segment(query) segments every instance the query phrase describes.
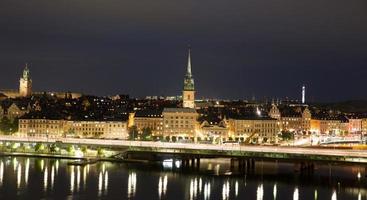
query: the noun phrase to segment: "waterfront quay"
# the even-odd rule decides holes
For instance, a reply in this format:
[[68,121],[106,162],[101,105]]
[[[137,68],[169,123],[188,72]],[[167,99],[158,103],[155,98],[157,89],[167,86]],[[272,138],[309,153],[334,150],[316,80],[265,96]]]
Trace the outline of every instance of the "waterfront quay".
[[232,158],[231,162],[246,163],[253,163],[256,161],[268,160],[273,161],[280,161],[311,164],[315,162],[338,163],[352,163],[367,164],[367,150],[323,148],[312,148],[272,146],[248,145],[250,146],[234,145],[226,145],[187,143],[154,142],[148,141],[109,140],[105,139],[88,139],[66,138],[41,138],[27,137],[5,136],[0,136],[0,141],[4,143],[12,143],[31,144],[40,143],[44,144],[69,145],[80,147],[85,146],[96,149],[99,148],[110,149],[114,151],[116,155],[120,154],[123,159],[135,154],[144,154],[147,158],[158,159],[156,158],[182,160],[183,163],[188,162],[200,162],[200,158]]

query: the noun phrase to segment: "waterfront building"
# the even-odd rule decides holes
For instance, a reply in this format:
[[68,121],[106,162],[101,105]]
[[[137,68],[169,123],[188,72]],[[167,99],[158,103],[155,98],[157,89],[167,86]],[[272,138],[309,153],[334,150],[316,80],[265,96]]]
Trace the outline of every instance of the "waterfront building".
[[257,143],[262,143],[266,142],[275,143],[278,141],[277,136],[280,130],[279,129],[278,122],[277,120],[267,116],[249,115],[243,116],[231,116],[228,120],[229,129],[230,133],[229,134],[231,138],[235,140],[244,141],[252,139],[257,139]]
[[170,138],[174,137],[179,138],[194,138],[198,135],[196,135],[196,131],[198,128],[197,117],[198,119],[198,114],[195,109],[189,108],[165,108],[162,113],[163,117],[164,126],[163,127],[163,134],[164,138]]
[[200,132],[201,140],[209,140],[218,142],[223,140],[224,139],[229,137],[229,129],[226,120],[223,120],[218,123],[215,123],[209,122],[205,120],[200,125]]
[[63,129],[65,121],[63,120],[43,119],[19,119],[19,130],[18,132],[19,136],[41,137],[56,138],[63,136],[64,132],[64,129]]
[[66,121],[64,128],[65,133],[70,136],[75,136],[85,138],[95,138],[126,139],[128,135],[127,130],[127,122],[121,121]]
[[299,106],[295,107],[291,106],[286,106],[288,107],[283,107],[280,111],[281,121],[280,119],[281,129],[284,131],[306,132],[310,131],[311,126],[310,121],[311,123],[311,118],[312,116],[310,111],[307,106]]
[[184,80],[184,86],[182,100],[183,98],[183,107],[186,108],[195,108],[195,92],[194,79],[192,75],[191,56],[191,51],[189,48],[188,57],[187,69],[186,74]]
[[48,137],[50,138],[65,137],[96,138],[125,139],[127,138],[127,123],[122,121],[71,121],[55,119],[19,119],[19,133],[21,136],[40,137]]
[[361,129],[362,133],[366,134],[367,132],[367,117],[363,117],[361,120]]
[[152,136],[158,136],[158,137],[163,135],[163,118],[162,111],[160,110],[145,110],[141,111],[138,111],[134,113],[129,116],[130,117],[129,121],[132,120],[134,122],[130,123],[129,127],[135,126],[137,129],[139,134],[140,134],[146,129],[150,129],[152,133]]
[[338,135],[343,132],[342,123],[343,122],[339,119],[341,118],[331,117],[320,117],[316,116],[312,119],[311,120],[311,131],[312,133],[321,134],[336,134]]
[[355,116],[349,116],[347,117],[348,121],[348,133],[360,133],[362,130],[362,119],[359,118]]

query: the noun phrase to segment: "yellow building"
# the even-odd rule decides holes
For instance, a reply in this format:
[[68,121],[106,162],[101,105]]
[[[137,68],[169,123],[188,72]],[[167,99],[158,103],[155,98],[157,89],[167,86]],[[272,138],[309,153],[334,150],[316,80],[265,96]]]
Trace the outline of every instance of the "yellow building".
[[55,138],[63,136],[64,132],[64,125],[65,121],[63,120],[59,120],[39,119],[20,119],[19,122],[19,135],[21,136],[40,137],[44,137]]
[[170,137],[170,138],[174,137],[179,138],[193,138],[197,137],[196,132],[198,128],[198,124],[197,121],[198,115],[195,109],[187,108],[165,108],[162,113],[163,117],[164,124],[163,129],[163,135],[165,138]]
[[277,136],[280,130],[279,131],[278,120],[268,117],[260,117],[252,116],[248,117],[246,116],[244,117],[234,117],[229,119],[228,121],[230,133],[230,137],[233,139],[237,139],[241,141],[245,140],[249,137],[257,138],[259,143],[265,142],[270,142],[277,143]]
[[311,120],[311,131],[312,133],[321,134],[339,134],[343,132],[342,123],[340,119],[338,118],[328,117],[326,118],[315,118]]
[[367,132],[367,118],[362,118],[361,121],[361,127],[362,133],[366,134]]
[[128,134],[127,133],[127,123],[119,121],[71,121],[61,120],[39,119],[19,119],[19,134],[23,136],[40,137],[67,137],[95,138],[109,138],[126,139]]
[[207,121],[203,121],[200,126],[200,134],[199,134],[202,140],[211,140],[215,141],[218,138],[222,139],[224,138],[228,138],[229,136],[229,129],[225,119],[217,124],[210,123]]
[[302,132],[306,132],[310,131],[311,127],[311,113],[308,107],[294,107],[288,106],[290,107],[284,107],[280,112],[281,119],[280,117],[281,130],[289,131]]
[[161,111],[156,111],[148,110],[150,111],[145,110],[147,111],[138,111],[135,113],[130,115],[129,117],[130,127],[135,126],[136,126],[137,130],[140,135],[143,131],[143,130],[149,128],[152,132],[152,136],[162,136],[163,134],[163,116]]
[[128,137],[127,128],[127,122],[117,121],[67,121],[64,126],[64,130],[66,134],[71,136],[74,135],[79,137],[88,138],[102,138],[125,139]]

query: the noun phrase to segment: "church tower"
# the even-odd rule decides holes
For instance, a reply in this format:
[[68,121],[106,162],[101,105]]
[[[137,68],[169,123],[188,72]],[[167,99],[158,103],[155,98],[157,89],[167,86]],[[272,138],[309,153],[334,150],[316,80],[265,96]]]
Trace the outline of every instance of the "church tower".
[[26,64],[25,69],[23,71],[22,77],[20,79],[19,92],[20,96],[25,97],[30,96],[32,92],[32,81],[30,76],[30,72],[28,66],[28,64]]
[[191,60],[191,50],[189,47],[188,56],[188,61],[186,74],[184,80],[183,99],[183,107],[186,108],[195,108],[195,93],[194,80],[192,75]]

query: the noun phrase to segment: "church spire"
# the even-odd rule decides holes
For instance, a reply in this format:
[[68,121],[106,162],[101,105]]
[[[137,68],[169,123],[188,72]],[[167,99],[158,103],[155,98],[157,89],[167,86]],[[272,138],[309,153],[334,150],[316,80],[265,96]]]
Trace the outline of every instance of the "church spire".
[[28,80],[30,79],[30,71],[28,67],[28,62],[27,64],[26,62],[25,67],[23,71],[23,79]]
[[194,85],[194,80],[192,74],[191,56],[191,48],[189,45],[188,53],[188,57],[187,70],[184,81],[184,90],[193,91],[195,90]]
[[188,56],[187,71],[187,76],[192,76],[191,61],[191,48],[189,45],[188,52]]

